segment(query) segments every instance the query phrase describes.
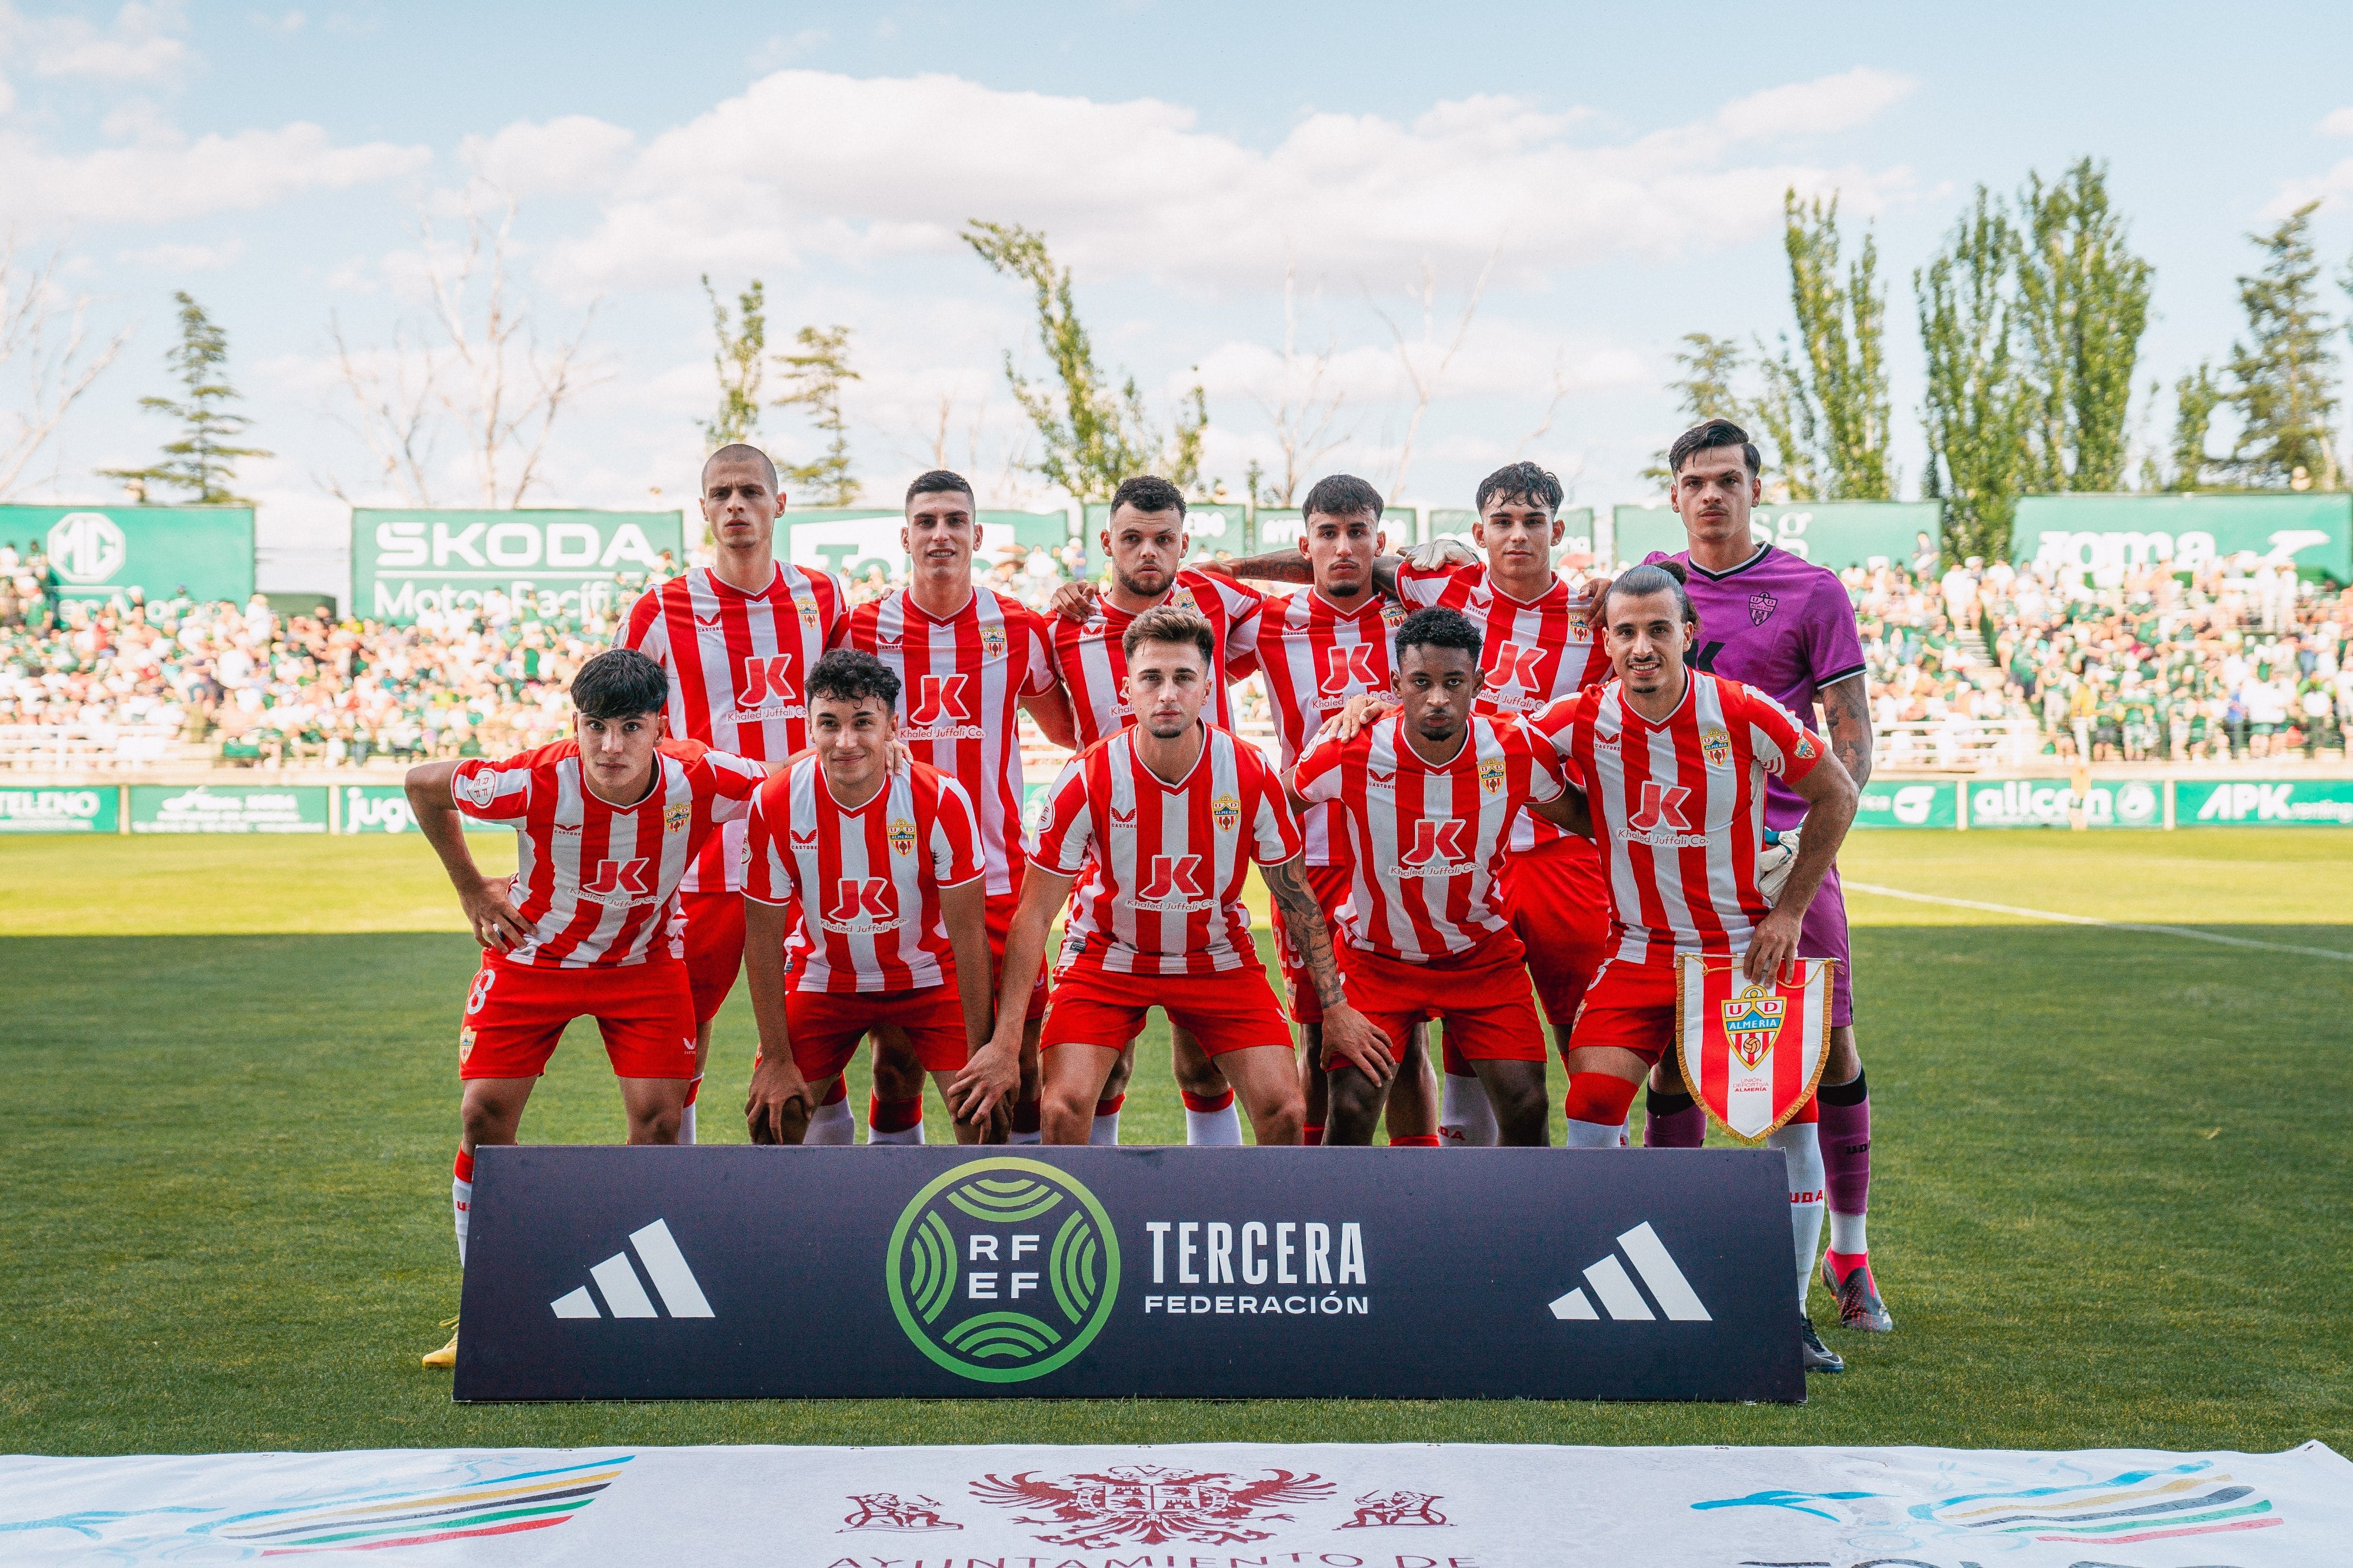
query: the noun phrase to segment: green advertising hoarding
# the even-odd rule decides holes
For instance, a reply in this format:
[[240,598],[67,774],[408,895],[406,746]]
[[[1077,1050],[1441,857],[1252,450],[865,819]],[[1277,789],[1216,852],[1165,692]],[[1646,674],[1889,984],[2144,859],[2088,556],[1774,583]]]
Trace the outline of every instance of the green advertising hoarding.
[[1862,786],[1853,828],[1926,829],[1955,829],[1958,822],[1955,784],[1950,781],[1873,781]]
[[[828,571],[845,578],[861,577],[878,567],[886,578],[903,577],[907,560],[900,540],[905,521],[904,510],[849,508],[836,509],[788,509],[779,526],[779,555],[806,569]],[[979,514],[982,554],[992,554],[1007,544],[1059,549],[1068,541],[1068,513],[1060,510],[1041,512],[984,509]]]
[[[2012,779],[1972,782],[1965,785],[1968,828],[2071,827],[2076,799],[2069,781],[2062,779]],[[2093,780],[2082,802],[2084,825],[2094,828],[2161,828],[2164,825],[2163,780]]]
[[[1254,510],[1254,553],[1293,550],[1304,531],[1303,513],[1299,508],[1261,508]],[[1380,522],[1391,552],[1421,542],[1419,510],[1402,504],[1385,507]]]
[[2292,563],[2306,574],[2325,575],[2341,583],[2353,581],[2353,494],[2320,493],[2146,495],[2094,494],[2026,497],[2018,503],[2011,545],[2013,562],[2074,565],[2088,573],[2118,572],[2128,566],[2167,562],[2179,570],[2191,570],[2211,560],[2248,552],[2267,563]]
[[38,788],[11,786],[0,787],[0,836],[36,834],[114,835],[120,831],[119,788],[111,784],[85,787],[75,786]]
[[[406,833],[416,830],[416,819],[403,787],[396,784],[344,784],[332,787],[336,797],[335,827],[340,835]],[[466,832],[512,833],[512,824],[489,822],[461,814],[460,826]]]
[[354,508],[352,514],[352,613],[364,619],[407,625],[424,611],[476,608],[493,589],[505,594],[519,614],[544,618],[576,617],[595,608],[621,609],[634,591],[620,585],[622,579],[637,582],[657,568],[665,551],[674,562],[684,562],[683,518],[678,511],[508,510],[444,510]]
[[[1433,508],[1425,510],[1421,541],[1451,538],[1477,548],[1472,532],[1481,515],[1473,508]],[[1567,555],[1594,553],[1597,548],[1594,536],[1596,514],[1592,507],[1567,507],[1558,514],[1564,526],[1562,542],[1555,552],[1556,562]],[[1389,543],[1397,549],[1402,542],[1393,535]]]
[[[1775,544],[1814,563],[1837,571],[1856,565],[1910,564],[1923,552],[1935,553],[1941,532],[1941,502],[1873,502],[1853,501],[1757,505],[1750,514],[1751,539]],[[1686,537],[1680,516],[1671,508],[1663,505],[1613,507],[1611,551],[1614,561],[1635,564],[1653,552],[1673,554],[1685,549]]]
[[2221,781],[2176,781],[2175,820],[2178,826],[2353,826],[2353,780],[2326,779],[2319,780],[2224,782]]
[[206,785],[185,786],[135,784],[131,787],[131,832],[134,835],[231,834],[324,835],[328,830],[329,790],[317,785]]
[[37,548],[47,556],[64,598],[104,599],[138,586],[151,602],[170,599],[183,585],[195,602],[226,600],[243,605],[255,591],[255,512],[250,507],[79,506],[72,507],[0,505],[0,542],[14,544],[21,555]]

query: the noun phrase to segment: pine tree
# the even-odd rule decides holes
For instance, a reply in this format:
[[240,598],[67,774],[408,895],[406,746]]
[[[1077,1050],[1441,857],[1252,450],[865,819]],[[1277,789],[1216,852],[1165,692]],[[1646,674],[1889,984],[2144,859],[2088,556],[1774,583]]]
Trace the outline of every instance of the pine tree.
[[2176,419],[2171,446],[2172,471],[2164,488],[2185,492],[2200,488],[2212,461],[2205,449],[2214,412],[2224,400],[2224,394],[2213,377],[2211,365],[2201,363],[2195,372],[2183,377],[2176,384]]
[[2334,325],[2322,312],[2316,292],[2320,268],[2308,230],[2317,201],[2305,205],[2271,233],[2249,237],[2265,258],[2258,273],[2239,278],[2240,299],[2247,319],[2247,341],[2233,344],[2224,397],[2239,416],[2240,432],[2226,467],[2238,482],[2255,488],[2287,488],[2299,469],[2322,489],[2336,489],[2338,472],[2332,433],[2337,403],[2335,383]]
[[2127,248],[2126,224],[2109,205],[2105,165],[2086,157],[2048,186],[2033,174],[2018,199],[2024,230],[2018,261],[2024,371],[2034,398],[2027,434],[2032,447],[2030,484],[2047,490],[2114,490],[2122,487],[2127,451],[2126,421],[2140,339],[2147,325],[2155,269]]
[[229,444],[252,424],[248,417],[229,411],[229,405],[242,400],[227,376],[227,347],[226,334],[187,292],[174,295],[179,308],[180,341],[166,355],[166,363],[177,374],[185,390],[182,400],[149,395],[139,400],[142,409],[166,415],[180,423],[181,438],[164,445],[160,461],[144,468],[99,470],[104,477],[121,479],[144,500],[158,485],[178,489],[194,504],[253,504],[230,489],[238,458],[273,457],[272,452]]
[[860,489],[852,470],[841,396],[844,384],[861,378],[848,363],[849,327],[839,325],[828,328],[804,326],[796,336],[800,352],[778,354],[778,363],[786,368],[786,381],[791,389],[776,405],[806,407],[814,425],[830,438],[824,453],[807,463],[779,466],[780,479],[788,490],[803,490],[804,499],[818,506],[845,507],[854,505]]
[[732,444],[749,441],[757,431],[761,412],[760,395],[764,377],[765,349],[765,294],[762,281],[754,278],[740,295],[733,321],[728,308],[717,296],[706,273],[701,280],[711,304],[717,343],[713,360],[721,394],[713,419],[696,422],[705,434],[707,452]]
[[1884,360],[1885,292],[1876,280],[1876,241],[1867,233],[1842,279],[1836,199],[1800,205],[1792,188],[1785,194],[1785,240],[1801,360],[1793,358],[1786,339],[1778,357],[1764,356],[1765,391],[1758,405],[1761,422],[1774,439],[1792,500],[1888,500],[1894,494],[1895,475],[1889,455],[1892,402]]
[[2021,238],[1999,201],[1979,186],[1972,207],[1947,237],[1942,249],[1914,279],[1926,366],[1926,389],[1923,411],[1929,460],[1924,480],[1925,494],[1946,500],[1945,527],[1947,559],[2007,555],[2017,500],[2031,460],[2025,439],[2031,395],[2016,363],[2020,305],[2010,286]]

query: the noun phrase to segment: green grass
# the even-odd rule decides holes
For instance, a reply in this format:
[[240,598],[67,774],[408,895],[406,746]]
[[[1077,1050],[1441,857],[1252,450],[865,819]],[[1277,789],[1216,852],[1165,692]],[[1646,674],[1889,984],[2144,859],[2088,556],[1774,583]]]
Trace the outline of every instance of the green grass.
[[[2353,964],[1854,895],[1861,1027],[1874,1099],[1873,1254],[1901,1331],[1883,1339],[1832,1333],[1852,1366],[1800,1408],[1469,1403],[1133,1403],[839,1402],[459,1407],[415,1362],[457,1300],[447,1192],[454,1129],[455,1017],[474,958],[424,847],[412,837],[323,841],[17,840],[0,843],[0,1051],[12,1115],[0,1146],[0,1447],[58,1453],[454,1445],[1309,1439],[2277,1448],[2308,1437],[2353,1446],[2353,1386],[2341,1331],[2353,1171],[2344,1153]],[[1850,879],[2030,908],[2198,927],[2275,942],[2353,952],[2346,894],[2353,831],[2213,829],[2167,834],[1884,834],[1857,840],[1845,859]],[[615,1141],[619,1107],[591,1029],[562,1049],[525,1121],[533,1141]],[[704,1141],[742,1141],[730,1103],[749,1066],[748,1020],[740,998],[722,1018]],[[1181,1137],[1155,1030],[1125,1121],[1131,1141]]]

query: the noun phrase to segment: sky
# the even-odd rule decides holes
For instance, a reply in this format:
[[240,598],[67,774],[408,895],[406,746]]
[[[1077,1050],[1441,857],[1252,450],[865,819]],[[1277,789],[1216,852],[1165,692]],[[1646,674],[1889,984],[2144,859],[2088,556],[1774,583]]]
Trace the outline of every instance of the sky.
[[[339,587],[347,503],[480,505],[480,464],[429,396],[416,479],[388,476],[370,445],[366,398],[420,385],[425,345],[441,344],[431,284],[456,276],[470,209],[505,226],[512,386],[575,340],[571,391],[540,451],[524,504],[670,508],[690,500],[716,387],[704,274],[724,296],[761,279],[775,346],[806,323],[851,328],[850,444],[867,500],[885,505],[942,454],[996,505],[1055,506],[1004,373],[1044,370],[1025,287],[993,274],[957,237],[971,218],[1029,226],[1070,268],[1099,358],[1163,415],[1196,383],[1208,397],[1206,473],[1238,495],[1251,460],[1279,472],[1285,405],[1331,414],[1313,475],[1345,468],[1421,505],[1467,506],[1481,475],[1523,456],[1558,470],[1579,505],[1649,500],[1641,471],[1682,422],[1666,384],[1684,332],[1772,339],[1791,325],[1779,239],[1783,190],[1838,197],[1850,248],[1872,234],[1886,286],[1898,462],[1907,497],[1921,479],[1919,347],[1912,281],[1978,183],[2005,193],[2087,154],[2100,159],[2157,285],[2138,382],[2164,384],[2230,349],[2252,232],[2316,197],[2333,311],[2353,243],[2353,89],[2333,65],[2353,52],[2353,9],[2339,5],[1886,7],[1292,5],[50,5],[0,0],[0,224],[13,242],[12,306],[45,262],[54,334],[80,312],[84,361],[129,334],[6,500],[120,500],[98,469],[149,462],[171,429],[138,399],[168,393],[175,289],[191,291],[226,331],[254,447],[238,483],[259,501],[265,587]],[[818,440],[799,409],[770,408],[759,438],[787,461],[813,456]],[[0,449],[32,398],[34,354],[0,364]],[[2166,394],[2137,400],[2134,422],[2161,444],[2172,416]],[[536,428],[527,420],[501,470],[509,490]],[[479,340],[484,293],[479,268],[462,316]]]

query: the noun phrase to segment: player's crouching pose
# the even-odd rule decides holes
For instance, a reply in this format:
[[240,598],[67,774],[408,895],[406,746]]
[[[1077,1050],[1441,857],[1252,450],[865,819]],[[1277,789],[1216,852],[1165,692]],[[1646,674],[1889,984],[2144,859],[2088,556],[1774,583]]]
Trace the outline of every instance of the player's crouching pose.
[[[1635,567],[1609,585],[1597,607],[1616,679],[1550,705],[1532,721],[1554,744],[1582,787],[1603,857],[1615,939],[1576,1019],[1567,1055],[1567,1139],[1572,1146],[1620,1147],[1635,1088],[1670,1053],[1677,1026],[1677,954],[1691,952],[1741,959],[1747,980],[1765,981],[1795,957],[1807,907],[1833,861],[1857,806],[1858,790],[1830,749],[1775,700],[1752,688],[1687,668],[1698,624],[1677,563]],[[1788,1157],[1799,1302],[1804,1301],[1820,1227],[1822,1170],[1813,1123],[1793,1121],[1768,1140]],[[1757,860],[1763,847],[1765,782],[1777,774],[1808,804],[1807,830],[1777,903],[1768,903],[1757,885]],[[1802,1334],[1809,1370],[1843,1370],[1806,1320]]]
[[1257,862],[1324,1001],[1325,1048],[1386,1080],[1391,1065],[1385,1040],[1344,998],[1324,917],[1300,873],[1301,834],[1273,769],[1255,747],[1200,721],[1211,693],[1215,635],[1198,613],[1165,606],[1139,615],[1123,636],[1134,724],[1075,757],[1054,785],[1029,846],[1031,864],[1007,943],[995,1037],[956,1082],[965,1116],[981,1118],[1017,1085],[1020,1018],[1053,919],[1082,869],[1086,874],[1069,926],[1042,1035],[1044,1142],[1083,1145],[1106,1075],[1155,1005],[1191,1033],[1236,1091],[1262,1146],[1300,1142],[1303,1099],[1283,1016],[1266,981],[1240,900],[1250,863]]
[[[636,650],[614,649],[584,663],[571,685],[575,737],[497,762],[480,759],[420,764],[406,774],[406,794],[420,830],[440,858],[485,953],[466,1001],[458,1049],[463,1100],[452,1200],[461,1266],[465,1256],[474,1150],[483,1144],[512,1144],[534,1083],[573,1018],[594,1016],[621,1086],[630,1143],[675,1143],[695,1061],[695,1007],[674,921],[678,884],[719,825],[744,816],[767,771],[759,763],[692,742],[662,740],[669,680],[659,665]],[[519,868],[512,879],[483,877],[465,843],[460,816],[516,826]],[[427,1366],[455,1365],[456,1336],[423,1360]]]
[[[1344,969],[1348,997],[1382,1031],[1394,1060],[1404,1060],[1409,1031],[1423,1020],[1442,1020],[1448,1049],[1470,1064],[1494,1109],[1502,1143],[1539,1147],[1547,1142],[1544,1042],[1522,948],[1494,884],[1515,820],[1525,806],[1550,805],[1566,793],[1550,750],[1518,720],[1472,716],[1482,682],[1480,631],[1460,612],[1434,607],[1412,614],[1395,634],[1394,684],[1401,705],[1345,740],[1333,733],[1309,746],[1293,772],[1292,793],[1303,809],[1337,802],[1353,847],[1352,884],[1343,915]],[[1329,1144],[1369,1143],[1388,1086],[1333,1056],[1327,1032],[1324,1060],[1330,1078]]]
[[[901,1065],[901,1079],[929,1071],[944,1095],[973,1048],[989,1037],[991,1005],[981,833],[970,799],[954,780],[920,762],[892,765],[900,679],[872,655],[838,648],[820,658],[806,680],[813,752],[763,785],[752,807],[745,854],[745,972],[761,1042],[745,1109],[754,1143],[849,1143],[853,1121],[837,1087],[862,1037],[875,1030],[880,1053],[904,1037],[915,1061]],[[958,1119],[958,1142],[980,1142],[987,1125]],[[786,923],[797,983],[787,992]]]

